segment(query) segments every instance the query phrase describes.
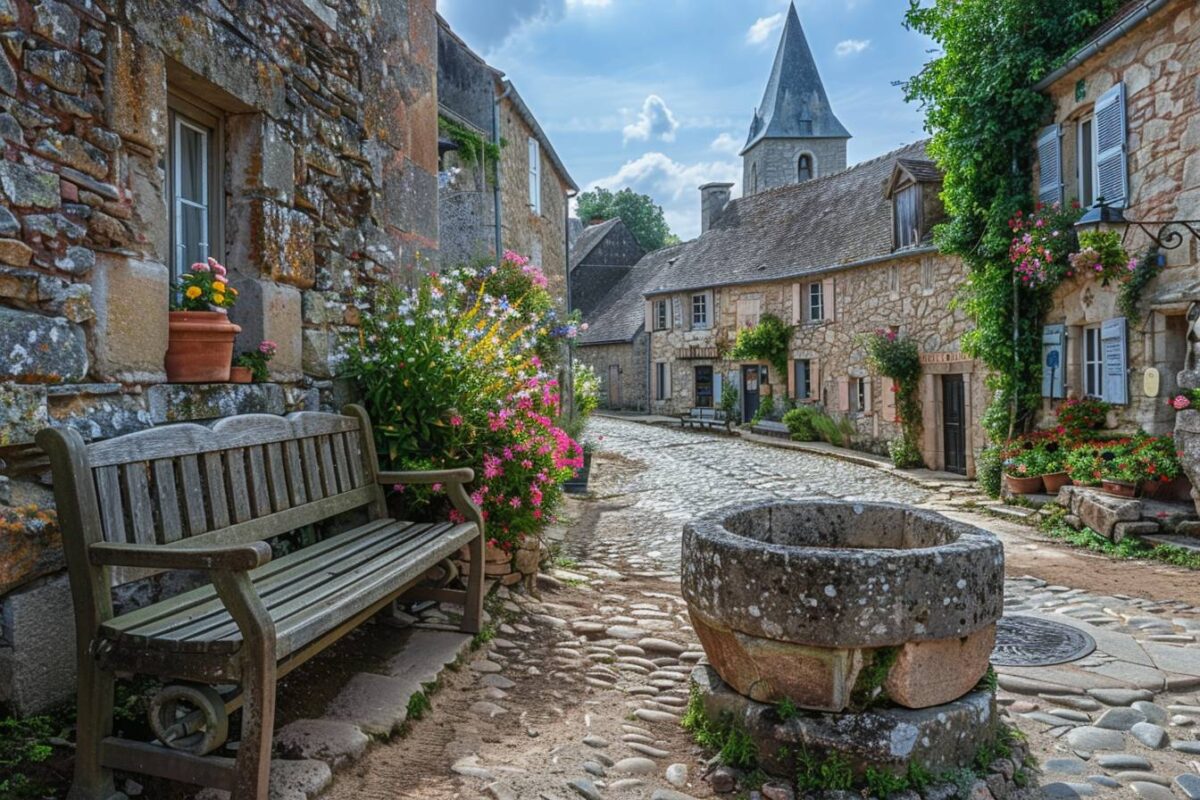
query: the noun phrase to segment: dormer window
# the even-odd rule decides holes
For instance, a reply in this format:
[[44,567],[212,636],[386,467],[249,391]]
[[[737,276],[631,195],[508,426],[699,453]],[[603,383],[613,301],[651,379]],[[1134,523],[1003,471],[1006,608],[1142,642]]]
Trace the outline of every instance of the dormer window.
[[893,194],[894,234],[894,245],[897,250],[915,247],[920,244],[922,233],[922,210],[920,184],[914,184],[897,191]]
[[798,182],[804,182],[813,178],[813,167],[812,156],[806,153],[799,156],[797,172],[798,174]]

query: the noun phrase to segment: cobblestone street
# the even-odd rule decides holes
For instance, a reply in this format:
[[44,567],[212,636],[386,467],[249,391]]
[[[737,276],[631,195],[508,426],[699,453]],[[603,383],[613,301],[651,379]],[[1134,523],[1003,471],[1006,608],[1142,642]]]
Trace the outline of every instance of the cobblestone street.
[[[602,445],[593,467],[591,498],[572,502],[560,566],[541,581],[541,598],[501,589],[495,639],[470,657],[465,669],[447,674],[430,710],[403,736],[369,750],[355,769],[338,777],[326,796],[339,800],[383,798],[645,798],[679,800],[734,789],[734,774],[710,768],[678,723],[687,699],[687,675],[703,655],[695,641],[678,588],[680,528],[690,518],[738,501],[812,496],[889,500],[935,507],[998,532],[1010,553],[1006,611],[1064,622],[1096,639],[1096,651],[1071,665],[1000,668],[1000,702],[1028,738],[1046,795],[1200,799],[1200,745],[1193,726],[1200,721],[1199,609],[1185,600],[1140,596],[1139,575],[1184,588],[1193,578],[1183,571],[1080,554],[1047,542],[1028,528],[982,516],[953,484],[911,483],[887,472],[826,457],[717,437],[597,417],[588,431]],[[1046,564],[1061,574],[1077,574],[1085,586],[1126,584],[1131,595],[1071,587],[1020,572],[1024,563]],[[736,796],[790,797],[769,783],[760,794],[738,783]],[[978,781],[971,797],[986,800],[998,786]]]

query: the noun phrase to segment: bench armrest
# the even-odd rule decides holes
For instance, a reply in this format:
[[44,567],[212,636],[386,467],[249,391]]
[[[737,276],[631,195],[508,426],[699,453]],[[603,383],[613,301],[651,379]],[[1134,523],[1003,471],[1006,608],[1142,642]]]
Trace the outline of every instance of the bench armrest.
[[453,469],[418,471],[394,471],[380,472],[377,479],[379,484],[429,484],[440,483],[461,485],[472,482],[475,476],[474,470],[470,468],[457,468]]
[[89,548],[89,559],[95,566],[118,566],[157,569],[181,569],[247,571],[268,563],[272,557],[270,545],[262,541],[239,545],[184,548],[101,542],[92,544]]

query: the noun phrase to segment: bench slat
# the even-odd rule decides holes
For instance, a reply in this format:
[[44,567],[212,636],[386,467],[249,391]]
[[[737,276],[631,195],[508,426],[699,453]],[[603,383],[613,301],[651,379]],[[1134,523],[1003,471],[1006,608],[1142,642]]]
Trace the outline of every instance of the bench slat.
[[301,459],[304,471],[306,489],[310,500],[318,500],[325,497],[320,472],[320,468],[315,440],[310,437],[300,441]]
[[265,445],[266,456],[265,461],[268,479],[268,488],[272,507],[274,511],[282,511],[290,507],[289,484],[285,464],[285,458],[283,445],[276,443]]
[[153,462],[153,483],[159,514],[161,543],[167,544],[183,537],[183,528],[177,491],[176,477],[173,460],[169,459],[161,459]]
[[207,489],[207,506],[212,522],[212,528],[217,529],[230,526],[229,507],[225,486],[225,474],[220,451],[211,451],[202,455]]
[[349,462],[345,441],[345,434],[338,433],[330,436],[333,453],[334,465],[336,470],[338,487],[340,491],[347,491],[358,486],[354,482],[350,473]]
[[147,475],[147,465],[141,461],[121,467],[124,475],[133,541],[138,544],[147,545],[156,544],[154,516]]
[[265,516],[274,512],[269,495],[269,488],[265,460],[265,446],[253,446],[245,449],[248,468],[248,476],[250,497],[253,513],[256,517]]
[[339,490],[334,461],[333,450],[330,436],[326,435],[317,437],[317,446],[320,459],[320,469],[322,477],[322,485],[326,496],[337,494]]
[[179,457],[180,477],[180,484],[184,497],[184,507],[186,514],[188,535],[193,537],[209,530],[204,506],[204,491],[198,457],[193,455]]
[[356,488],[365,484],[363,465],[363,457],[359,445],[359,433],[348,433],[343,435],[345,442],[352,484]]
[[252,518],[249,488],[245,466],[245,451],[239,448],[223,451],[225,466],[229,500],[234,522],[241,523]]
[[307,490],[307,478],[301,462],[301,450],[299,441],[292,440],[283,443],[284,457],[284,462],[287,474],[286,478],[290,493],[290,506],[303,505],[309,501]]
[[99,503],[105,540],[114,543],[127,543],[124,512],[124,505],[120,483],[119,466],[106,466],[94,470],[97,498]]

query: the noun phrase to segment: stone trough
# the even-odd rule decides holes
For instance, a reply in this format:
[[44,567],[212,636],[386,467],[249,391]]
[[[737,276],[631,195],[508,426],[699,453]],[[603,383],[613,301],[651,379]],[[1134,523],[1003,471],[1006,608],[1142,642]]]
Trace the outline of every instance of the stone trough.
[[[907,758],[928,759],[896,744],[907,740],[927,756],[942,751],[950,763],[962,763],[993,735],[992,691],[976,689],[986,673],[1003,604],[1004,557],[1001,543],[991,534],[931,512],[892,504],[810,500],[737,506],[688,524],[684,530],[682,591],[694,626],[715,674],[693,679],[710,712],[739,719],[762,748],[772,736],[780,748],[802,742],[848,756],[860,771],[869,766],[895,766]],[[806,710],[782,724],[769,711],[782,703]]]

